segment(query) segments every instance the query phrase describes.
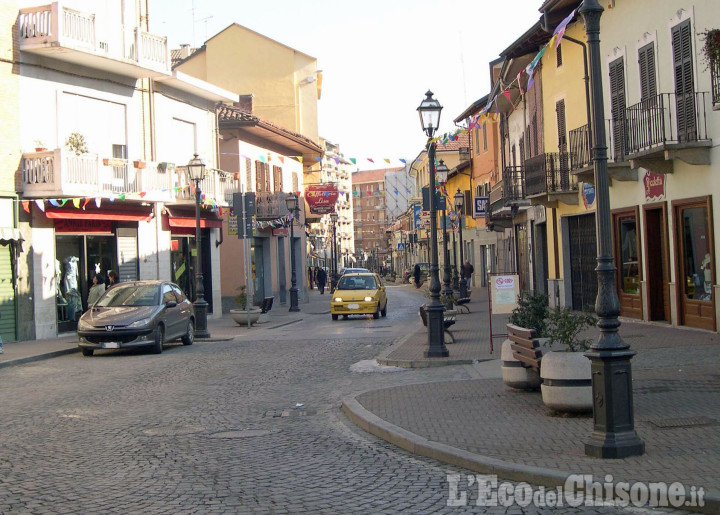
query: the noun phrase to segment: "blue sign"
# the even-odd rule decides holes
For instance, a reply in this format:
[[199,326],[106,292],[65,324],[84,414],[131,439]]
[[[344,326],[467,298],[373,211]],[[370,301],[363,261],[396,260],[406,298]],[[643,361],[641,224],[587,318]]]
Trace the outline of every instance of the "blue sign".
[[485,217],[487,211],[489,199],[488,197],[473,197],[473,218],[478,218]]
[[414,204],[416,205],[413,205],[413,212],[414,228],[417,230],[422,228],[421,214],[422,212],[422,206],[418,204]]
[[405,250],[405,243],[404,243],[400,242],[402,243],[397,243],[397,250]]
[[592,185],[587,183],[583,183],[582,196],[584,205],[586,209],[592,206],[595,200],[595,190]]

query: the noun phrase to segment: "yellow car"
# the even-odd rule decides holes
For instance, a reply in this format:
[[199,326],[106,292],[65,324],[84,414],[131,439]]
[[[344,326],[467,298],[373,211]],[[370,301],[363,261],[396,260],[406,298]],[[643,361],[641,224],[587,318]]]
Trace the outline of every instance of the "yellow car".
[[376,273],[347,273],[340,278],[336,289],[331,296],[331,312],[332,320],[338,320],[339,314],[346,318],[350,315],[372,314],[375,319],[387,315],[387,300],[385,287]]

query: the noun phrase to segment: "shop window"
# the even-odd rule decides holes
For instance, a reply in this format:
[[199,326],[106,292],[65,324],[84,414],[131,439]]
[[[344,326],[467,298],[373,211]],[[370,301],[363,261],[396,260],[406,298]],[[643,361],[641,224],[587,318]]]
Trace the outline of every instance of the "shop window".
[[682,258],[686,281],[685,294],[688,299],[693,299],[709,301],[712,299],[712,262],[708,226],[708,216],[707,207],[698,207],[681,208],[681,224]]
[[620,258],[618,263],[621,280],[620,287],[623,293],[628,294],[639,294],[640,282],[640,270],[639,263],[637,221],[636,216],[634,215],[621,216],[617,217],[616,226],[616,235],[619,248],[618,254]]

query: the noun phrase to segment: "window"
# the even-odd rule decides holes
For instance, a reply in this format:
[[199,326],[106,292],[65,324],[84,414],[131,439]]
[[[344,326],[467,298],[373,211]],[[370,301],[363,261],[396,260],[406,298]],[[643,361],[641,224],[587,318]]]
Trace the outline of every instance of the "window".
[[558,67],[562,66],[562,46],[561,44],[557,46],[556,51],[556,67]]
[[480,130],[477,128],[474,129],[475,141],[475,155],[479,154],[480,150]]
[[260,161],[255,161],[256,177],[256,192],[270,192],[270,176],[269,165]]
[[487,122],[483,122],[483,150],[487,151],[488,149],[487,130]]
[[680,208],[681,220],[681,259],[686,280],[685,293],[687,299],[712,300],[712,286],[713,282],[712,263],[708,224],[708,211],[706,206]]
[[566,127],[565,106],[564,99],[556,103],[557,128],[558,140],[558,148],[560,152],[567,152],[567,138]]
[[252,177],[252,162],[250,158],[246,158],[245,160],[246,172],[246,176],[245,191],[254,191],[251,189],[253,184]]
[[635,214],[629,214],[616,217],[616,228],[617,254],[619,257],[618,270],[620,274],[620,290],[626,294],[639,294],[640,280],[640,271],[639,262],[637,222]]
[[170,285],[165,283],[162,287],[162,304],[166,304],[169,302],[177,302],[177,298],[176,298]]
[[645,102],[656,97],[657,92],[656,85],[654,42],[639,48],[638,55],[638,59],[640,75],[640,84],[641,100]]
[[625,93],[624,62],[621,57],[610,63],[610,101],[612,120],[612,125],[613,145],[615,156],[615,161],[623,161],[626,149],[625,140],[626,135],[625,122],[625,112],[626,108]]
[[697,141],[697,128],[696,124],[693,67],[692,33],[689,19],[672,28],[672,38],[674,70],[678,137],[683,141]]
[[292,176],[292,186],[293,190],[292,191],[296,193],[299,191],[299,180],[298,173],[293,171]]

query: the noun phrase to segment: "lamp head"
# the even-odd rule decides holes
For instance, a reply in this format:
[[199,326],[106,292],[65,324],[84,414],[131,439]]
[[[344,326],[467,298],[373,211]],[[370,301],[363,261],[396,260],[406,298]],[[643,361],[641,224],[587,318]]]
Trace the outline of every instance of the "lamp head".
[[205,163],[199,157],[197,152],[187,165],[188,174],[190,179],[194,181],[199,181],[203,179],[205,172]]
[[298,196],[294,193],[290,193],[286,196],[285,200],[288,211],[293,212],[297,209],[298,205]]
[[454,201],[455,207],[457,212],[461,212],[464,204],[464,195],[458,187],[457,192],[454,196]]
[[334,212],[330,214],[330,217],[333,224],[334,224],[337,222],[338,218],[338,214],[335,212]]
[[449,168],[445,164],[443,160],[440,160],[436,168],[436,177],[439,184],[443,185],[448,181]]
[[440,116],[443,107],[439,103],[433,96],[432,92],[428,90],[425,98],[417,109],[420,117],[422,128],[428,137],[432,137],[438,128],[439,124]]

